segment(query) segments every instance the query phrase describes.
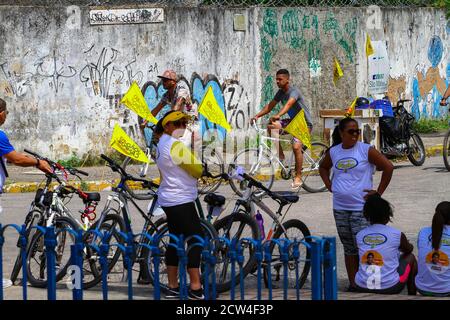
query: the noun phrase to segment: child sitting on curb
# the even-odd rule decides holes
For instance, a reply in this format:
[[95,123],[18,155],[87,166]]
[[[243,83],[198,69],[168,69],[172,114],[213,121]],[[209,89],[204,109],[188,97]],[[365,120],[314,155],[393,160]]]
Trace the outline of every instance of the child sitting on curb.
[[392,208],[389,202],[375,194],[376,195],[369,196],[364,206],[363,213],[370,225],[359,232],[356,237],[360,260],[359,268],[355,278],[356,286],[355,291],[360,292],[386,294],[399,294],[404,288],[407,285],[409,295],[416,295],[416,290],[414,279],[417,273],[417,264],[415,256],[412,254],[413,246],[402,232],[394,228],[387,225],[393,216]]
[[444,201],[437,205],[432,221],[432,226],[421,229],[418,236],[418,274],[415,280],[415,283],[420,294],[427,296],[435,296],[439,297],[450,296],[450,271],[449,267],[450,245],[450,202]]

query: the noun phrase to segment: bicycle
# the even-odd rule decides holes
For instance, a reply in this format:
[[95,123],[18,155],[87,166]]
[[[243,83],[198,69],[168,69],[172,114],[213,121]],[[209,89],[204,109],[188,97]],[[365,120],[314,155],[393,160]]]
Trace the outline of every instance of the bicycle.
[[[281,168],[280,172],[283,179],[286,180],[293,178],[293,172],[295,169],[295,160],[294,153],[291,153],[289,160],[285,163],[279,159],[277,155],[273,153],[269,145],[268,141],[280,143],[283,142],[290,143],[289,139],[272,138],[272,137],[265,135],[266,130],[259,128],[255,121],[252,125],[257,133],[257,143],[258,147],[245,149],[237,154],[228,170],[229,175],[233,171],[233,167],[239,166],[244,168],[247,174],[262,182],[265,188],[269,189],[272,187],[275,177],[275,164]],[[324,156],[328,146],[320,142],[311,142],[311,148],[303,147],[303,151],[302,188],[311,193],[325,191],[326,188],[320,176],[318,171],[321,160]],[[234,179],[230,179],[230,185],[234,191],[238,196],[242,196],[244,191],[247,187],[245,181],[241,181]]]
[[[450,127],[449,129],[444,136],[443,147],[443,154],[444,164],[447,170],[450,171]],[[450,119],[449,121],[449,128],[450,126]],[[450,109],[449,107],[449,111],[450,113]]]
[[[156,149],[155,150],[156,142],[153,138],[150,146],[146,146],[145,153],[149,163],[146,163],[139,162],[129,157],[126,157],[122,164],[122,168],[133,175],[137,175],[144,179],[147,175],[150,162],[154,162]],[[220,176],[220,174],[224,173],[224,162],[222,157],[218,151],[210,144],[202,145],[201,154],[201,162],[208,164],[209,169],[216,176]],[[221,179],[216,179],[201,177],[203,178],[198,179],[198,190],[199,194],[206,194],[217,190],[221,183]],[[130,185],[126,184],[125,187],[130,195],[134,198],[140,200],[149,200],[153,198],[148,192],[134,189]],[[154,130],[154,126],[148,126],[147,128]]]
[[[236,174],[247,182],[247,186],[242,197],[237,200],[234,208],[231,214],[221,219],[215,221],[214,225],[220,237],[239,240],[249,238],[265,242],[275,239],[281,238],[303,240],[311,243],[310,232],[306,225],[300,219],[291,219],[283,222],[290,207],[294,203],[298,202],[299,198],[298,194],[292,191],[280,192],[274,192],[246,173]],[[225,289],[230,289],[229,259],[227,253],[227,248],[223,248],[221,255],[222,259],[218,259],[218,264],[222,263],[222,269],[216,270],[218,282],[224,283]],[[253,247],[248,243],[242,248],[246,260],[242,270],[244,277],[256,268],[256,259]],[[261,231],[255,219],[255,206],[267,214],[272,220],[272,224],[264,238],[261,237]],[[305,251],[300,253],[300,257],[304,257],[299,268],[302,269],[298,284],[299,288],[303,286],[309,273],[310,267],[310,250],[304,247]],[[271,265],[278,271],[271,283],[275,283],[280,280],[279,274],[282,267],[281,253],[272,241],[269,248],[272,255]],[[279,207],[275,214],[261,199],[266,195],[271,198],[279,204]],[[289,271],[295,271],[295,262],[292,256],[289,259]],[[267,285],[268,274],[270,274],[265,267],[265,279]],[[239,283],[240,276],[238,271],[235,278],[236,283]],[[281,213],[286,205],[290,205],[285,213]],[[253,187],[265,192],[254,191]],[[295,276],[289,276],[289,279],[295,279]]]
[[[131,226],[130,211],[127,202],[131,202],[145,220],[144,225],[138,239],[133,243],[135,244],[132,265],[137,262],[140,266],[140,275],[137,281],[142,284],[154,283],[154,275],[153,266],[150,262],[151,257],[151,253],[149,249],[139,244],[150,244],[146,234],[152,236],[157,236],[162,239],[158,244],[160,251],[161,262],[160,283],[163,290],[168,288],[168,284],[164,267],[165,261],[165,251],[168,246],[166,234],[168,233],[167,222],[165,218],[161,218],[155,222],[152,221],[153,213],[156,207],[157,193],[155,191],[159,186],[151,181],[135,177],[127,173],[122,166],[118,165],[115,161],[102,154],[101,158],[105,160],[113,171],[120,174],[121,179],[117,186],[113,189],[113,194],[108,197],[107,202],[97,222],[100,224],[109,217],[113,216],[120,229],[115,229],[115,226],[111,226],[112,233],[119,237],[118,242],[124,244],[124,239],[120,237],[119,231],[128,234],[134,234]],[[148,189],[147,194],[154,200],[147,214],[139,207],[133,199],[134,195],[130,193],[125,186],[128,181],[140,182],[144,188]],[[208,221],[211,217],[205,218],[199,199],[197,197],[196,204],[200,218],[201,226],[205,235],[210,238],[215,238],[217,234],[213,226]],[[101,281],[101,266],[97,265],[90,269],[97,271],[92,274],[93,279],[88,282],[83,280],[85,288],[89,288],[97,284]],[[113,254],[108,253],[108,273],[110,274],[113,269],[117,264],[121,252],[116,250]],[[122,263],[124,270],[119,271],[115,269],[115,273],[122,273],[132,271],[127,269]],[[115,209],[110,205],[114,200],[118,205],[119,209]],[[90,252],[91,255],[98,256],[97,253]],[[88,259],[99,260],[96,258],[88,257]]]

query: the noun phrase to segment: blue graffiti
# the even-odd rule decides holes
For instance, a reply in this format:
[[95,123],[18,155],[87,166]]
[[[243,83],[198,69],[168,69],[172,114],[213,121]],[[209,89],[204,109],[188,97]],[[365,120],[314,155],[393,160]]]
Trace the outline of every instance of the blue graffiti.
[[412,103],[411,111],[417,121],[420,117],[420,112],[419,107],[421,99],[420,91],[419,87],[419,83],[417,78],[414,78],[413,81],[413,105]]
[[432,90],[432,117],[435,118],[439,118],[441,115],[441,109],[440,102],[441,96],[435,84]]
[[428,51],[428,58],[431,63],[433,68],[437,67],[441,60],[443,55],[443,45],[442,41],[439,36],[435,36],[431,39]]

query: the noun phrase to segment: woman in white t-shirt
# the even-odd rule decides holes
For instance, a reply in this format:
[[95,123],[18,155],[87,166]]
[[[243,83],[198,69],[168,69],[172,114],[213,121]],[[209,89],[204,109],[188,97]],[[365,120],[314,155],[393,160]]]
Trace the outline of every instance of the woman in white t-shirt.
[[[186,238],[190,237],[187,268],[190,280],[190,286],[188,294],[189,299],[203,299],[203,292],[201,284],[199,271],[201,248],[192,244],[196,242],[191,236],[196,235],[203,237],[203,233],[195,204],[198,195],[197,188],[197,180],[202,174],[203,168],[201,163],[179,139],[184,133],[189,118],[185,113],[178,111],[169,111],[158,123],[155,128],[155,133],[160,136],[157,146],[156,161],[161,177],[161,181],[158,190],[158,203],[166,214],[168,225],[169,233],[177,236],[182,235]],[[166,253],[166,260],[169,288],[165,298],[179,298],[178,272],[178,258],[176,250],[173,246],[168,246]]]
[[386,225],[390,222],[393,215],[391,206],[389,202],[377,195],[370,195],[364,206],[363,212],[370,225],[359,232],[356,236],[360,259],[359,268],[355,278],[356,287],[356,291],[361,292],[365,292],[387,294],[399,294],[407,284],[408,295],[416,295],[416,289],[414,283],[414,279],[417,272],[417,263],[415,257],[412,253],[413,247],[401,231]]
[[450,270],[449,266],[450,246],[450,202],[444,201],[437,205],[432,221],[432,226],[421,229],[418,236],[418,274],[415,281],[419,293],[426,296],[450,296]]

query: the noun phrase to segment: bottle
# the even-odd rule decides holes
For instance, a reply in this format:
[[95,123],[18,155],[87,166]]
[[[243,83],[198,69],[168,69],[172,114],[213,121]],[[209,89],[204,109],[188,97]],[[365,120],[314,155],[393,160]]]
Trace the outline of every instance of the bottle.
[[265,239],[264,222],[262,215],[261,215],[259,210],[257,210],[257,215],[256,213],[255,218],[257,222],[261,232],[261,240],[263,240]]

